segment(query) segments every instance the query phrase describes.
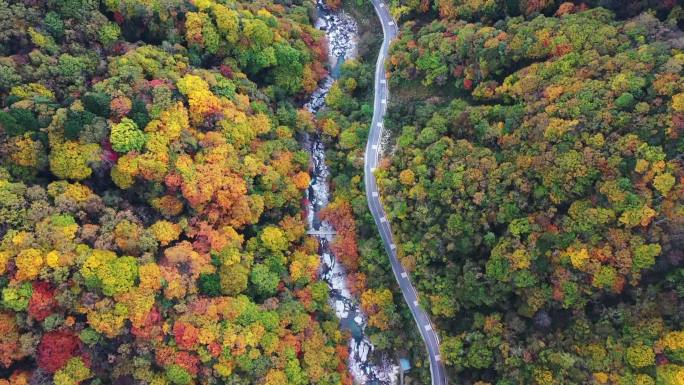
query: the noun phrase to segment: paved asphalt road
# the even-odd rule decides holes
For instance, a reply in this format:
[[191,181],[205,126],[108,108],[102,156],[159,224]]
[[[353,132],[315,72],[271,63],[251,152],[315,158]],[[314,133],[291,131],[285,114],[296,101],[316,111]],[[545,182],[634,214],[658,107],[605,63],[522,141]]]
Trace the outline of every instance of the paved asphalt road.
[[398,260],[390,226],[383,208],[380,202],[374,172],[379,160],[378,148],[382,136],[383,122],[387,106],[389,94],[385,73],[385,63],[390,43],[397,35],[398,29],[390,14],[386,4],[379,0],[371,0],[382,25],[383,33],[383,43],[379,53],[376,68],[374,86],[375,91],[374,102],[374,112],[365,153],[364,179],[368,204],[390,260],[395,277],[401,289],[404,298],[413,316],[425,344],[429,356],[432,385],[447,385],[447,380],[443,363],[440,356],[439,341],[438,337],[427,314],[418,303],[416,290],[410,282],[410,278]]

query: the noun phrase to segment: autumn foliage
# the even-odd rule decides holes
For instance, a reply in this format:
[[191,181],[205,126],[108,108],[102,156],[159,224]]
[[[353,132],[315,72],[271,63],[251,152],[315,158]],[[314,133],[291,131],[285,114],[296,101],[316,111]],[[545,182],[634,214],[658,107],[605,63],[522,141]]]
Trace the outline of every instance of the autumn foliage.
[[85,383],[176,385],[211,383],[337,384],[349,381],[344,360],[336,356],[336,348],[345,344],[327,302],[328,286],[317,281],[319,260],[299,215],[304,190],[309,186],[309,160],[296,135],[307,130],[296,119],[300,105],[326,75],[327,48],[322,33],[311,24],[310,3],[197,1],[79,1],[0,2],[0,335],[0,363],[4,384],[52,383],[62,385]]
[[54,290],[49,283],[40,281],[33,282],[33,290],[31,298],[29,302],[27,311],[29,315],[38,321],[42,321],[55,311],[56,301],[54,297]]
[[67,331],[55,331],[44,334],[38,345],[36,359],[40,368],[49,372],[53,373],[60,369],[73,357],[79,355],[81,346],[78,337],[72,333]]
[[[388,57],[389,84],[395,98],[384,124],[393,136],[376,174],[382,199],[397,242],[397,250],[443,338],[441,349],[452,376],[459,382],[509,384],[610,383],[671,384],[684,362],[660,345],[682,329],[680,317],[672,316],[681,308],[683,184],[681,114],[684,104],[679,37],[681,9],[672,2],[624,1],[433,1],[438,13],[425,13],[416,2],[394,2],[391,10],[405,21]],[[380,318],[378,291],[365,296],[366,308]],[[430,95],[422,100],[411,100],[412,95]],[[369,287],[378,282],[369,274]]]
[[355,220],[349,203],[345,201],[335,201],[325,208],[320,215],[322,219],[331,223],[337,233],[331,245],[331,249],[336,256],[344,265],[348,269],[352,271],[358,270],[358,252]]

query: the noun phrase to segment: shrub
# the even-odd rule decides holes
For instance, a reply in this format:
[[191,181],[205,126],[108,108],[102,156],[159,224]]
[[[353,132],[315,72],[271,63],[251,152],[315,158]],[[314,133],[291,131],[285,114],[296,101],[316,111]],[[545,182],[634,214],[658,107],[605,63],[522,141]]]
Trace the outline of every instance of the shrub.
[[133,120],[124,117],[121,122],[112,126],[110,137],[110,141],[113,149],[120,153],[126,153],[132,150],[140,151],[143,147],[146,141],[146,135],[141,131]]
[[166,375],[168,379],[172,384],[179,385],[185,385],[189,384],[192,380],[191,375],[184,369],[178,365],[173,364],[169,366],[166,370]]
[[641,345],[637,345],[628,348],[626,352],[626,360],[628,364],[634,368],[641,368],[654,365],[655,363],[655,355],[652,348],[645,346]]
[[211,274],[205,273],[201,273],[199,277],[198,286],[200,293],[211,297],[215,297],[221,295],[220,277],[217,273]]

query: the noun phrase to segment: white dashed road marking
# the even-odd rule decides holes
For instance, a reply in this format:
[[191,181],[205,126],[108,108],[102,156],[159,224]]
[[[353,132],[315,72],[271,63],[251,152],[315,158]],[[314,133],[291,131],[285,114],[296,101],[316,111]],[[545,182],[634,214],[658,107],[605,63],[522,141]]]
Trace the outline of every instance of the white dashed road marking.
[[[379,128],[376,132],[381,132],[383,127],[382,117],[388,106],[388,101],[387,80],[382,72],[382,68],[378,67],[375,73],[382,77],[374,80],[378,82],[385,87],[379,87],[374,91],[377,91],[381,99],[381,106],[374,111],[374,118],[381,118],[376,127]],[[408,290],[407,294],[415,299],[411,301],[414,307],[410,309],[417,321],[424,318],[425,322],[423,325],[425,332],[431,332],[433,328],[427,315],[417,312],[416,309],[420,307],[415,288],[411,286],[407,271],[401,271],[400,277],[406,280],[407,285],[402,286],[402,290]],[[372,150],[377,151],[372,155],[368,153],[364,159],[368,167],[373,165],[377,166],[378,145],[371,145]],[[385,15],[378,10],[378,15],[380,19],[381,23],[385,23],[391,27],[396,25],[390,16]],[[389,229],[388,219],[384,216],[380,216],[387,214],[380,209],[373,213],[376,218],[379,217],[379,222],[386,225]],[[393,243],[389,243],[390,252],[389,253],[391,261],[396,262],[397,246]],[[383,30],[384,38],[393,38],[396,34],[396,28],[387,28],[387,31]],[[380,225],[378,229],[385,239],[392,241],[391,232],[390,228],[388,236],[385,228]],[[429,349],[432,342],[429,336],[432,335],[437,338],[437,344],[439,340],[435,333],[429,333],[424,341]],[[378,0],[374,2],[380,8],[387,8],[392,5],[385,6],[384,0]],[[438,353],[433,356],[436,362],[441,362],[441,357]],[[447,382],[440,377],[431,379],[436,382]],[[379,197],[379,191],[371,191],[373,197]],[[380,49],[380,55],[383,56],[387,54],[385,49]],[[370,170],[374,173],[376,168],[371,166]],[[375,163],[368,163],[374,159]],[[400,266],[398,270],[404,270]],[[372,186],[375,190],[378,187]],[[371,186],[367,186],[369,191]]]

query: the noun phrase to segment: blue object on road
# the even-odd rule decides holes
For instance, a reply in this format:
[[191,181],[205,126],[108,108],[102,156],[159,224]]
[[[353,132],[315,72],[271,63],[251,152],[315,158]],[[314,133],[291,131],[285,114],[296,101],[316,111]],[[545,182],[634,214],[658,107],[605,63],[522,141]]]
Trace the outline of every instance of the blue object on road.
[[405,372],[409,371],[411,368],[411,366],[409,360],[406,358],[400,358],[399,360],[401,368],[402,371]]

